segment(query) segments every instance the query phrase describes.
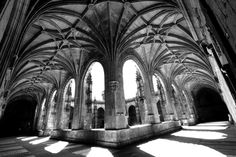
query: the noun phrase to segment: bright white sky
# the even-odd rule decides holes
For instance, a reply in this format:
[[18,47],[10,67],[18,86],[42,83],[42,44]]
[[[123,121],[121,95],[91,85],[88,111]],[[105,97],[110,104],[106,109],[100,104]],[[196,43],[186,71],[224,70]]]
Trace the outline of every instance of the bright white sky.
[[153,81],[154,91],[157,92],[157,79],[153,74]]
[[102,97],[102,93],[104,90],[104,73],[103,68],[101,64],[97,62],[93,63],[92,66],[91,72],[92,78],[92,99],[96,98],[96,100],[103,100]]
[[124,89],[125,99],[127,99],[132,98],[136,96],[137,89],[136,78],[136,72],[137,66],[135,62],[131,60],[129,60],[125,62],[123,69],[123,73]]
[[[137,66],[135,62],[131,60],[129,60],[125,62],[123,69],[124,88],[124,92],[125,96],[126,99],[135,97],[136,95],[137,88],[136,81],[136,72]],[[96,98],[96,100],[102,100],[102,93],[104,90],[104,73],[103,68],[100,63],[96,62],[92,65],[92,67],[91,72],[93,84],[92,87],[92,97],[93,99]]]

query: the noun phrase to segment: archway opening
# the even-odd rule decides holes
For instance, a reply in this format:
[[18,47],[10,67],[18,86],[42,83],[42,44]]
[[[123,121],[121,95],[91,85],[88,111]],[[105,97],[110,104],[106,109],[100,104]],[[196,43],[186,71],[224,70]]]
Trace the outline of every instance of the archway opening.
[[123,68],[123,75],[124,93],[126,105],[126,109],[128,113],[128,122],[130,126],[139,124],[144,123],[145,119],[145,101],[144,86],[144,82],[142,74],[137,64],[132,60],[128,60],[124,63]]
[[200,122],[219,121],[223,121],[228,120],[228,113],[229,113],[225,103],[218,92],[210,88],[204,87],[202,87],[196,91],[196,93],[194,97],[195,106],[197,111],[198,117],[198,121]]
[[84,128],[88,129],[97,128],[104,128],[105,105],[104,88],[104,82],[105,84],[104,75],[104,70],[102,66],[99,62],[96,62],[92,63],[87,72],[85,77],[84,84],[84,96],[85,94],[84,101],[85,104],[84,107],[85,116],[84,121]]
[[0,136],[4,136],[21,135],[29,135],[33,133],[35,128],[34,127],[34,123],[35,111],[37,103],[32,97],[26,96],[21,96],[9,102],[6,107],[4,114],[1,120],[0,132],[1,130]]
[[124,93],[126,101],[128,99],[130,99],[135,98],[137,94],[137,88],[138,88],[136,80],[137,78],[138,72],[140,75],[140,70],[138,68],[137,64],[132,60],[127,60],[124,64],[123,68],[123,72],[124,88]]

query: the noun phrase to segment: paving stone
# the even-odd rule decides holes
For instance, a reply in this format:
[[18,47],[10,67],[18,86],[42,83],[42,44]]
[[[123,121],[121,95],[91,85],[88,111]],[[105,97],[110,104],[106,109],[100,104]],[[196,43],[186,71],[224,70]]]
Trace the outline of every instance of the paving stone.
[[[77,143],[70,143],[58,153],[54,154],[44,149],[47,147],[58,142],[57,140],[49,139],[48,141],[38,144],[34,145],[29,142],[31,141],[23,141],[14,137],[5,138],[0,140],[0,157],[15,157],[13,156],[20,157],[43,157],[52,156],[73,157],[77,156],[84,157],[88,155],[90,157],[94,156],[99,157],[104,155],[100,153],[106,153],[105,156],[116,157],[151,157],[155,156],[159,157],[174,156],[179,156],[184,157],[201,155],[201,157],[207,156],[222,157],[236,157],[236,126],[230,126],[224,130],[214,130],[213,128],[216,126],[222,126],[228,124],[225,122],[217,122],[213,123],[205,123],[194,126],[194,132],[197,136],[197,133],[212,132],[221,134],[222,133],[228,135],[223,139],[203,139],[202,136],[192,138],[190,137],[179,136],[175,136],[171,134],[165,135],[158,138],[148,140],[143,142],[130,145],[120,148],[104,148],[96,146],[88,145]],[[176,133],[181,134],[179,135],[186,133],[186,130],[189,131],[193,130],[190,126]],[[208,130],[201,130],[203,126],[209,126]],[[204,154],[201,150],[205,151],[213,154]]]

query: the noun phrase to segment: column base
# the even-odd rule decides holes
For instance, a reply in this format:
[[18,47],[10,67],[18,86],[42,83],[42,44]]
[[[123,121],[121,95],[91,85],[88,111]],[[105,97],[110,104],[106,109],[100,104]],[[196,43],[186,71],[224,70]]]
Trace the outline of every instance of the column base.
[[118,115],[110,116],[106,116],[105,129],[108,130],[116,130],[128,128],[128,125],[127,118],[122,114]]
[[179,119],[176,119],[176,118],[174,114],[169,114],[165,116],[166,120],[169,121],[175,121]]
[[160,123],[160,117],[159,119],[160,115],[149,114],[148,116],[147,114],[146,123],[149,124],[155,124]]

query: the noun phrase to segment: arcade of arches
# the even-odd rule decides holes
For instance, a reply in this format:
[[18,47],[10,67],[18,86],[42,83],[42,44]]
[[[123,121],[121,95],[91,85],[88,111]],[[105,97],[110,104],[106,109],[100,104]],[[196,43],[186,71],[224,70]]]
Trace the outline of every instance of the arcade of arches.
[[61,0],[36,1],[32,0],[5,0],[0,8],[0,65],[0,120],[1,136],[21,134],[37,134],[42,136],[49,135],[53,138],[82,142],[94,143],[109,146],[119,146],[179,129],[181,125],[194,125],[200,122],[230,120],[233,124],[236,120],[235,89],[236,76],[235,59],[236,52],[233,28],[227,27],[219,21],[217,12],[211,6],[223,4],[214,1],[162,0],[74,0],[67,1]]

